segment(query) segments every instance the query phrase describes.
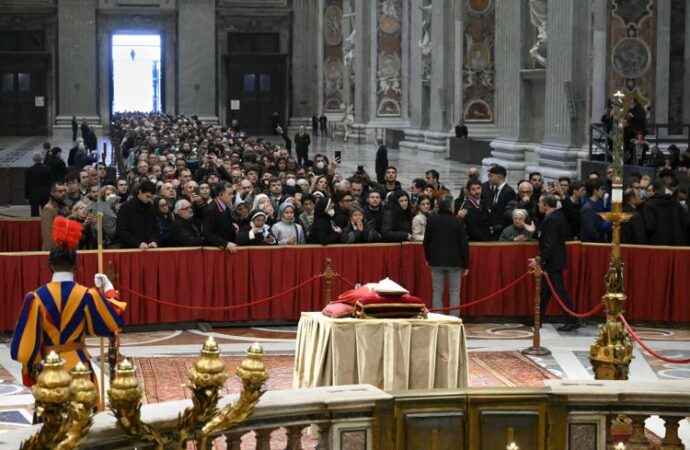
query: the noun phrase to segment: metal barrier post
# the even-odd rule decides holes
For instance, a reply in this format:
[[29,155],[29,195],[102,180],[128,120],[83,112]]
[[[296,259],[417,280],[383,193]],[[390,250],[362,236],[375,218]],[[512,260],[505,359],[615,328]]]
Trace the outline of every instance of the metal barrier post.
[[534,272],[535,289],[534,294],[534,329],[532,346],[526,349],[522,350],[522,354],[534,356],[545,356],[551,354],[550,350],[541,346],[540,339],[541,314],[540,307],[542,283],[542,277],[541,258],[537,256],[535,259],[536,265]]
[[332,262],[331,258],[326,258],[325,261],[324,271],[325,285],[326,289],[325,290],[325,303],[328,304],[332,301],[332,281],[334,277],[334,272],[332,268]]

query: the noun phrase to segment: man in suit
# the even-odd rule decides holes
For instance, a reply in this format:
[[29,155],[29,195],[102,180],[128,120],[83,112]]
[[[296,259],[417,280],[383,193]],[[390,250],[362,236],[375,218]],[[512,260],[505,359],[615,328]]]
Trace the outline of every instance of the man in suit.
[[31,217],[38,217],[40,209],[49,201],[52,177],[52,172],[49,166],[42,162],[44,158],[40,152],[36,152],[33,156],[34,165],[29,168],[25,171],[25,198],[29,201],[31,208]]
[[455,134],[456,138],[467,138],[468,136],[468,129],[466,125],[463,124],[465,123],[460,122],[455,128]]
[[379,184],[385,183],[385,178],[386,170],[389,166],[388,158],[387,153],[387,148],[384,144],[383,138],[379,137],[377,140],[378,148],[376,153],[375,168],[376,177]]
[[[563,270],[567,268],[567,260],[566,241],[571,233],[562,211],[557,206],[557,198],[552,194],[547,193],[542,195],[539,200],[539,210],[545,216],[540,226],[539,233],[539,245],[542,267],[550,279],[555,291],[568,309],[574,310],[570,297],[564,286]],[[553,294],[548,284],[544,281],[541,293],[540,307],[543,315]],[[564,326],[558,327],[558,331],[574,331],[580,327],[579,320],[566,314]],[[536,259],[530,259],[531,268],[536,266]]]
[[236,236],[238,228],[232,217],[231,210],[231,205],[233,204],[234,192],[232,185],[224,181],[220,181],[214,188],[215,198],[208,206],[204,215],[204,240],[207,245],[214,246],[234,253],[237,251]]
[[183,197],[174,204],[174,209],[175,219],[170,227],[171,241],[171,245],[177,247],[195,247],[202,246],[204,241],[199,228],[195,223],[192,203]]
[[461,204],[457,212],[457,217],[464,222],[470,241],[478,241],[482,242],[491,240],[490,222],[491,220],[489,211],[482,199],[482,186],[480,181],[476,178],[470,178],[466,186],[468,194]]
[[499,240],[501,234],[505,224],[504,215],[508,203],[516,198],[516,194],[513,188],[506,183],[507,170],[499,164],[490,168],[488,175],[490,180],[482,185],[482,200],[489,210],[491,219],[491,236],[492,240]]
[[[438,214],[429,215],[425,229],[423,245],[427,262],[432,271],[433,297],[432,303],[434,308],[439,308],[443,307],[442,299],[445,279],[448,278],[450,306],[460,306],[461,276],[467,274],[469,267],[469,246],[468,239],[461,221],[457,220],[452,211],[453,203],[451,196],[442,196],[439,202]],[[451,310],[452,315],[459,316],[459,310]]]
[[148,180],[144,180],[139,185],[135,196],[134,196],[122,205],[119,210],[116,222],[116,233],[123,248],[137,248],[142,249],[157,248],[159,239],[158,233],[156,229],[156,211],[152,203],[153,198],[156,192],[156,185]]
[[67,168],[65,163],[61,156],[62,150],[60,147],[53,147],[48,154],[47,153],[44,159],[44,164],[51,168],[52,176],[52,181],[64,181],[67,174]]
[[295,145],[297,157],[297,161],[299,165],[304,165],[308,160],[308,156],[309,146],[311,142],[310,137],[306,132],[305,134],[305,129],[303,125],[301,125],[297,134],[295,135],[293,140]]

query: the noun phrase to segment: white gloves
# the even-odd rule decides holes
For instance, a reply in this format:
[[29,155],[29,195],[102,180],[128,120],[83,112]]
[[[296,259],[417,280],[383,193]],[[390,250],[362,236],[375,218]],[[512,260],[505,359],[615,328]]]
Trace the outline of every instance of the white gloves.
[[113,285],[106,275],[101,273],[97,273],[94,277],[94,283],[96,287],[104,292],[107,292],[115,289]]

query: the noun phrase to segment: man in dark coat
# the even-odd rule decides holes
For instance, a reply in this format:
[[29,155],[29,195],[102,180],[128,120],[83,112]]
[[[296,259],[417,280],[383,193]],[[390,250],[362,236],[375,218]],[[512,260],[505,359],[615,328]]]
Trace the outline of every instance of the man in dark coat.
[[644,203],[640,209],[643,218],[647,236],[647,245],[653,245],[676,246],[683,246],[687,245],[686,235],[687,231],[690,226],[690,220],[679,202],[666,192],[666,186],[662,180],[657,179],[652,184],[654,195]]
[[118,236],[123,248],[138,248],[142,249],[153,248],[157,248],[159,238],[156,229],[156,212],[152,202],[153,197],[156,191],[156,185],[145,179],[137,188],[136,195],[122,205],[119,209],[116,224],[116,235]]
[[204,215],[204,240],[207,245],[214,246],[234,253],[237,251],[236,236],[238,228],[232,217],[230,208],[233,203],[234,192],[231,184],[221,180],[214,189],[215,199],[208,206]]
[[580,213],[580,228],[579,237],[582,242],[595,242],[604,243],[608,241],[607,234],[607,227],[603,219],[597,214],[605,211],[603,200],[605,192],[604,186],[602,180],[589,180],[586,185],[586,194],[588,198],[582,207]]
[[31,217],[38,217],[40,210],[49,200],[52,180],[52,172],[49,166],[42,162],[44,158],[40,152],[36,152],[33,156],[34,165],[29,168],[25,171],[25,198],[29,201],[31,208]]
[[490,229],[491,223],[491,219],[489,211],[485,203],[482,199],[482,183],[476,178],[471,178],[468,182],[466,188],[468,195],[462,203],[457,213],[457,217],[464,222],[470,241],[477,241],[482,242],[491,240],[491,233]]
[[332,218],[335,213],[334,205],[331,199],[327,197],[321,197],[317,202],[315,206],[314,219],[307,241],[310,244],[319,244],[324,245],[340,243],[340,236],[343,230],[332,223]]
[[173,211],[175,215],[175,219],[170,226],[170,244],[174,247],[195,247],[202,246],[204,241],[199,228],[195,223],[193,214],[193,208],[191,202],[184,198],[175,202]]
[[[444,307],[442,302],[445,278],[448,278],[450,306],[460,306],[461,275],[466,275],[469,268],[469,243],[462,223],[452,213],[452,196],[443,196],[439,202],[438,214],[429,215],[425,229],[423,245],[427,264],[432,268],[433,296],[432,304],[434,308]],[[453,310],[450,314],[459,316],[459,310]]]
[[463,124],[465,123],[460,122],[455,128],[455,134],[456,138],[467,138],[468,136],[468,129],[466,125]]
[[516,195],[514,189],[507,184],[505,180],[507,175],[506,169],[501,166],[497,165],[489,169],[489,182],[482,185],[482,200],[490,212],[491,222],[491,232],[492,240],[498,240],[505,225],[504,214],[508,203],[515,199]]
[[317,115],[315,114],[314,114],[311,119],[312,125],[312,132],[314,136],[318,136],[319,126],[319,119]]
[[377,143],[379,146],[376,153],[375,168],[376,177],[379,184],[385,183],[385,176],[386,170],[389,166],[388,158],[387,153],[387,148],[384,144],[383,138],[377,138]]
[[48,154],[44,157],[44,164],[51,168],[52,177],[52,181],[64,181],[67,174],[67,168],[65,163],[61,156],[62,149],[59,147],[53,147]]
[[328,123],[328,119],[327,117],[323,112],[319,118],[319,122],[321,134],[323,136],[327,136],[328,132],[327,131]]
[[79,126],[78,125],[77,121],[76,116],[73,116],[71,120],[72,136],[72,142],[75,142],[77,138],[77,134]]
[[[547,273],[557,295],[570,310],[574,309],[569,295],[564,286],[563,272],[567,267],[567,258],[566,241],[571,234],[568,225],[562,212],[557,206],[557,198],[552,194],[547,193],[542,195],[539,200],[539,211],[545,215],[539,229],[539,245],[542,269]],[[541,302],[540,306],[543,316],[552,296],[552,291],[545,280],[541,293]],[[580,327],[579,320],[566,314],[565,324],[557,329],[559,331],[573,331]],[[529,261],[534,266],[537,262],[533,259]]]
[[296,133],[293,140],[294,142],[296,151],[297,159],[298,164],[303,165],[308,161],[309,146],[311,142],[310,136],[306,133],[303,125],[301,125],[297,134]]

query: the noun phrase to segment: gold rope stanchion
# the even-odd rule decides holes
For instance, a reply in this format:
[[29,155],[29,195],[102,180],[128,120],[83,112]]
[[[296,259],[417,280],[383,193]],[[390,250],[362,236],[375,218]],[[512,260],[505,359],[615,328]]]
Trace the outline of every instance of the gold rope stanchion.
[[332,262],[331,258],[326,258],[325,261],[324,271],[325,285],[326,286],[325,293],[325,303],[328,304],[332,301],[332,281],[335,274],[332,268]]
[[526,349],[522,350],[522,354],[533,356],[545,356],[551,354],[550,350],[541,346],[540,339],[541,313],[540,306],[541,300],[542,278],[543,272],[541,266],[541,259],[538,255],[535,259],[535,267],[533,272],[535,284],[534,299],[534,324],[533,341],[532,346]]
[[[99,363],[100,371],[100,380],[99,395],[98,410],[101,412],[105,410],[105,348],[104,337],[99,338],[100,359]],[[98,245],[97,250],[97,255],[98,273],[103,273],[103,247],[102,224],[102,218],[103,214],[99,207],[96,214],[97,236],[97,241]],[[98,195],[100,196],[100,191]]]

